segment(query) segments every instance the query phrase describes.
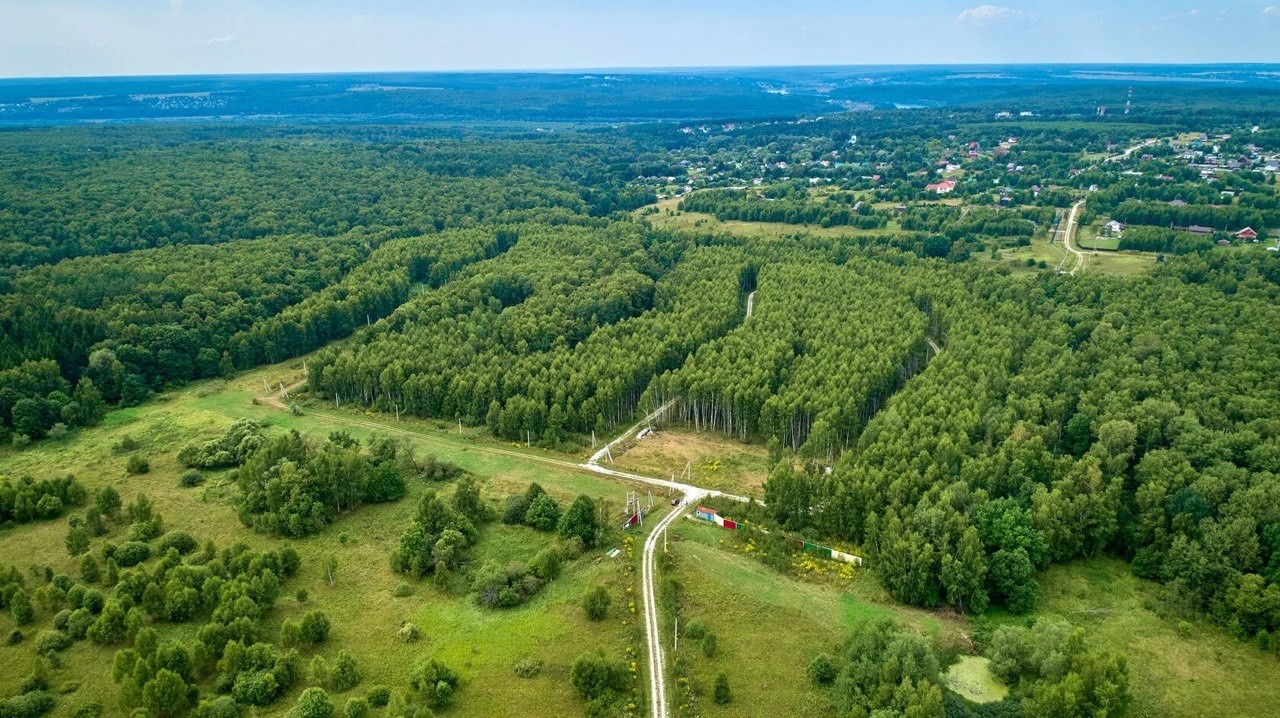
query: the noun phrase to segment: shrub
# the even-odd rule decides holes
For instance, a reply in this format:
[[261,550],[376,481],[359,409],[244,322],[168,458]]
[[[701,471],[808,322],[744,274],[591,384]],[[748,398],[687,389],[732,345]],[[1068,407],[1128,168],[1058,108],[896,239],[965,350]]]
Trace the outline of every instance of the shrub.
[[45,519],[55,518],[60,515],[63,509],[63,501],[58,497],[51,494],[46,494],[39,499],[36,505],[36,515]]
[[579,495],[561,517],[558,526],[558,531],[562,537],[568,539],[576,537],[581,539],[584,545],[589,548],[595,546],[598,530],[595,504],[589,496]]
[[562,558],[559,550],[550,547],[540,550],[528,564],[528,569],[543,581],[548,582],[558,577],[562,567]]
[[72,639],[68,634],[60,630],[46,630],[39,633],[36,642],[36,650],[38,654],[45,656],[64,650],[72,645]]
[[707,658],[712,658],[716,655],[717,649],[717,640],[715,632],[708,632],[703,638],[701,642],[701,647],[704,654]]
[[702,639],[706,633],[706,628],[699,619],[692,619],[687,622],[684,632],[686,638],[697,641]]
[[718,705],[728,705],[732,700],[732,696],[727,677],[725,673],[721,672],[717,676],[714,683],[713,700]]
[[286,546],[280,551],[281,571],[284,577],[291,577],[295,575],[301,564],[301,558],[297,551],[291,546]]
[[628,670],[621,662],[608,659],[600,652],[581,654],[571,665],[570,679],[571,684],[585,700],[590,701],[625,689]]
[[810,662],[807,670],[810,680],[814,683],[820,685],[829,685],[834,682],[837,674],[836,667],[831,657],[826,654],[819,654]]
[[288,713],[289,718],[332,718],[334,711],[334,707],[330,696],[322,688],[310,687],[303,692],[297,703]]
[[397,638],[404,643],[413,643],[420,639],[420,632],[417,626],[410,622],[404,622],[397,632]]
[[366,718],[370,710],[370,704],[365,698],[353,697],[348,700],[344,710],[345,718]]
[[85,523],[86,527],[92,536],[104,536],[107,532],[107,528],[103,521],[101,511],[95,506],[91,506],[85,510]]
[[25,625],[30,623],[34,618],[34,609],[25,590],[18,589],[12,593],[9,599],[9,608],[15,622],[19,625]]
[[143,686],[143,702],[151,715],[163,717],[180,715],[190,706],[191,693],[186,683],[181,676],[167,669],[160,669],[156,675]]
[[105,597],[101,590],[93,588],[85,590],[82,601],[82,607],[86,609],[95,615],[101,613],[105,604]]
[[390,689],[382,685],[373,687],[368,693],[367,698],[370,706],[377,708],[382,708],[386,706],[390,699]]
[[147,459],[139,454],[131,454],[126,463],[126,471],[131,475],[139,475],[148,473],[150,469],[149,463]]
[[318,685],[327,685],[330,681],[332,674],[332,669],[328,661],[321,655],[315,655],[307,668],[307,673],[308,677],[311,682]]
[[309,595],[306,589],[298,589],[295,593],[295,598],[298,603],[304,603],[308,601]]
[[102,705],[95,701],[82,705],[75,709],[72,714],[72,718],[100,718],[103,711]]
[[86,637],[89,628],[96,619],[89,609],[85,608],[80,608],[72,612],[67,622],[66,631],[73,639],[81,639]]
[[172,531],[165,534],[160,540],[158,544],[159,553],[166,553],[171,549],[175,550],[181,555],[187,554],[195,550],[198,546],[197,541],[187,533],[182,531]]
[[17,645],[23,641],[25,637],[21,630],[15,629],[6,637],[6,645],[11,646]]
[[286,619],[281,624],[279,639],[279,643],[285,648],[293,648],[299,645],[301,641],[301,626],[299,622]]
[[592,621],[598,622],[605,619],[611,602],[611,598],[606,589],[602,586],[597,586],[586,593],[582,601],[583,608],[588,618]]
[[305,614],[301,623],[301,638],[306,642],[314,644],[324,643],[327,639],[330,629],[330,623],[326,616],[323,612],[316,610]]
[[413,588],[409,583],[402,582],[397,585],[393,591],[393,596],[399,598],[409,597],[414,593]]
[[183,473],[180,478],[180,486],[184,488],[191,488],[196,487],[204,483],[204,476],[199,470],[191,469]]
[[503,523],[509,525],[520,525],[525,523],[528,505],[523,496],[510,496],[506,501],[502,518]]
[[337,692],[344,692],[353,688],[360,683],[362,677],[354,658],[345,651],[340,651],[331,673],[330,680],[330,687]]
[[0,704],[0,715],[15,718],[36,718],[44,715],[52,710],[54,706],[54,698],[45,691],[33,691],[12,697]]
[[148,542],[154,539],[160,535],[162,531],[162,522],[160,517],[156,516],[145,520],[139,520],[134,522],[130,525],[127,537],[127,541]]
[[102,515],[112,518],[117,516],[122,505],[121,497],[117,491],[111,486],[107,486],[98,490],[95,497],[95,506]]
[[542,660],[532,659],[523,659],[516,664],[514,668],[514,672],[517,677],[524,678],[532,678],[538,675],[541,671],[543,664]]
[[82,557],[79,564],[79,569],[82,579],[88,583],[97,583],[101,578],[101,571],[98,562],[93,555],[85,553]]
[[455,672],[436,659],[430,659],[418,663],[413,670],[410,677],[410,686],[413,691],[421,695],[432,708],[439,708],[448,706],[451,702],[453,693],[458,684],[458,677]]
[[151,550],[148,544],[138,541],[128,541],[117,546],[110,557],[114,560],[117,566],[124,568],[130,567],[145,561],[151,557]]
[[561,518],[560,507],[548,494],[542,494],[529,505],[526,514],[526,523],[533,528],[543,531],[554,531]]
[[73,557],[79,556],[86,553],[89,549],[90,545],[90,537],[88,529],[78,518],[73,516],[69,524],[68,531],[66,536],[65,543],[68,553]]
[[198,718],[238,718],[240,714],[240,707],[230,695],[223,695],[208,701],[201,702],[194,715]]
[[101,613],[87,632],[87,636],[96,643],[103,644],[110,644],[120,641],[126,634],[127,628],[125,612],[118,602],[114,599],[106,603]]

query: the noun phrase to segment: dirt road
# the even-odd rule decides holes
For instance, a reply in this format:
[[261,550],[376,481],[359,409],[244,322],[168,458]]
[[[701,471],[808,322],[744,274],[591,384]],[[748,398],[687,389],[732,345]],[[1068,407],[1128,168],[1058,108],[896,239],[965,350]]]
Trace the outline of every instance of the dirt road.
[[[1074,275],[1078,269],[1082,268],[1084,264],[1084,253],[1075,248],[1072,243],[1077,228],[1076,221],[1078,214],[1085,204],[1085,200],[1081,200],[1073,206],[1064,226],[1060,230],[1063,246],[1068,252],[1059,265],[1058,272]],[[1063,265],[1069,258],[1075,259],[1070,271],[1063,271]]]

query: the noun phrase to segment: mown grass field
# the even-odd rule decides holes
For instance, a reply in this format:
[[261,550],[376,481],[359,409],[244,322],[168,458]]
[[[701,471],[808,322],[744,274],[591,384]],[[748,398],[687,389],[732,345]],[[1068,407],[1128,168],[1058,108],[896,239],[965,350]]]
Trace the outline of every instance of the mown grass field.
[[691,472],[693,485],[727,492],[742,496],[752,495],[761,499],[769,468],[767,451],[763,446],[738,442],[715,432],[703,432],[672,426],[662,428],[640,440],[629,440],[613,450],[614,468],[647,476],[666,477],[684,472],[687,466]]
[[[284,582],[278,603],[261,624],[261,640],[274,640],[281,622],[317,608],[328,614],[333,626],[328,643],[303,652],[303,667],[318,652],[332,661],[340,649],[352,653],[365,676],[357,689],[334,697],[337,706],[379,684],[403,692],[414,663],[425,657],[438,657],[459,672],[463,680],[451,716],[503,716],[518,705],[522,715],[557,716],[581,711],[582,702],[568,683],[569,665],[581,653],[599,648],[617,659],[637,644],[635,620],[622,614],[633,579],[625,553],[614,559],[605,558],[601,547],[568,564],[564,573],[524,606],[492,611],[475,605],[460,578],[443,590],[430,581],[412,582],[413,595],[397,598],[393,592],[406,579],[392,571],[387,558],[415,513],[418,497],[430,487],[449,492],[448,486],[411,480],[409,495],[397,503],[363,506],[314,536],[289,541],[303,558],[298,575]],[[191,439],[213,437],[237,419],[248,416],[319,437],[341,428],[361,439],[379,431],[403,437],[420,456],[431,454],[459,465],[479,476],[486,499],[495,503],[505,494],[521,492],[535,480],[564,504],[581,492],[623,503],[626,485],[548,462],[573,458],[501,445],[467,430],[461,437],[429,422],[397,422],[388,417],[319,410],[296,416],[254,398],[262,392],[262,379],[288,381],[300,368],[272,367],[226,382],[201,383],[157,398],[143,406],[113,412],[102,425],[77,432],[62,443],[43,443],[22,452],[0,449],[0,465],[6,475],[45,478],[72,472],[91,491],[105,485],[116,486],[126,504],[146,492],[169,529],[185,529],[201,542],[212,538],[220,548],[240,540],[260,549],[280,544],[282,540],[246,529],[234,513],[230,472],[210,472],[204,486],[180,489],[176,452]],[[109,715],[123,715],[109,671],[115,648],[79,641],[63,655],[65,667],[53,672],[53,691],[76,689],[59,699],[53,716],[65,716],[89,700],[101,700]],[[76,562],[63,547],[68,517],[0,530],[0,565],[45,566],[77,578]],[[494,523],[484,526],[472,560],[492,558],[502,563],[524,562],[553,539],[546,533]],[[34,663],[34,639],[0,649],[0,697],[13,694]],[[616,608],[604,623],[588,623],[579,604],[582,595],[595,584],[608,586]],[[123,468],[129,453],[111,449],[126,435],[134,439],[152,467],[149,473],[131,477]],[[157,625],[162,640],[193,638],[198,624]],[[291,694],[258,713],[265,716],[285,714],[308,682],[302,680]],[[516,678],[512,666],[527,658],[544,661],[542,672],[534,678]],[[406,645],[395,634],[406,620],[419,626],[423,639]],[[53,612],[38,610],[35,623],[22,628],[29,637],[50,626]],[[337,581],[330,587],[321,564],[330,553],[338,558]],[[0,612],[0,633],[7,635],[16,627],[8,611]],[[128,525],[114,525],[104,540],[123,541]],[[293,596],[301,588],[309,594],[304,604]],[[482,449],[511,450],[510,454],[488,453]],[[202,684],[207,696],[213,684],[208,678]]]

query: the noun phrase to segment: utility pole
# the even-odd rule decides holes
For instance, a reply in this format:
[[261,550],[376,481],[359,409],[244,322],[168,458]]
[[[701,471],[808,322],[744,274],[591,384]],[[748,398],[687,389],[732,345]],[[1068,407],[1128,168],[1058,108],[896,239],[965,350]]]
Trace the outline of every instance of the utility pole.
[[458,418],[458,432],[461,436],[462,432],[462,426],[460,418]]
[[593,453],[596,449],[597,442],[596,435],[594,429],[593,429],[591,434],[592,438],[592,447]]
[[674,625],[673,650],[673,655],[678,649],[678,616],[674,618]]

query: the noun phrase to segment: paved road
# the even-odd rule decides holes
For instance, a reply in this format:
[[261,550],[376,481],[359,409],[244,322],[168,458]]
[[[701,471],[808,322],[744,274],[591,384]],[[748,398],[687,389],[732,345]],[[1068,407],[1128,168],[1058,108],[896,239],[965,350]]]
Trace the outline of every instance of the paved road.
[[1065,273],[1073,275],[1084,265],[1084,253],[1072,246],[1072,241],[1077,228],[1076,219],[1079,212],[1085,204],[1085,200],[1081,200],[1073,206],[1064,226],[1060,228],[1064,248],[1069,252],[1064,257],[1058,268],[1059,273],[1064,273],[1062,267],[1068,258],[1073,258],[1074,262],[1071,269]]
[[1150,146],[1158,142],[1158,139],[1148,139],[1141,143],[1127,149],[1122,153],[1104,158],[1102,162],[1111,162],[1118,161],[1129,158],[1136,151]]

